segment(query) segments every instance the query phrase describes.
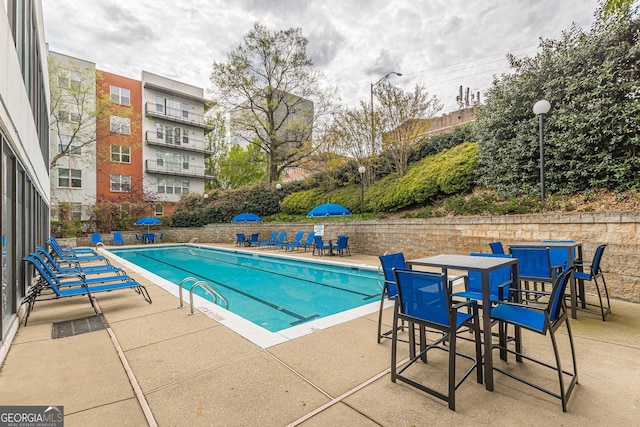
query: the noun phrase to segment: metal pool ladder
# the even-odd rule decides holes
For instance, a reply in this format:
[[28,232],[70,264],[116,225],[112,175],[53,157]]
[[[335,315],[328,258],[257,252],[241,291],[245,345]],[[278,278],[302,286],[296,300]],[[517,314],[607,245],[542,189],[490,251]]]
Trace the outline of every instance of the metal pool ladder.
[[191,282],[195,282],[191,288],[189,292],[190,302],[190,316],[195,314],[193,302],[193,294],[195,289],[199,287],[203,288],[203,289],[214,297],[214,304],[221,305],[217,302],[219,298],[224,304],[225,309],[229,310],[229,304],[227,299],[212,286],[205,281],[199,280],[193,277],[187,277],[180,282],[179,289],[179,293],[180,305],[178,308],[184,308],[182,293],[183,287],[186,283]]
[[199,239],[196,237],[195,237],[191,239],[190,240],[190,241],[186,244],[191,245]]

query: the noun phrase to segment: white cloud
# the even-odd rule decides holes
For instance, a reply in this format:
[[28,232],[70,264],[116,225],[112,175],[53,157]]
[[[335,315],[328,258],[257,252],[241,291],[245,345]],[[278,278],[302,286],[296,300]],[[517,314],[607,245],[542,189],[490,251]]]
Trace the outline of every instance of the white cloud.
[[493,74],[508,72],[505,56],[508,51],[521,55],[535,53],[540,38],[556,38],[573,23],[586,28],[592,23],[596,0],[500,0],[475,2],[466,0],[333,0],[315,1],[293,0],[194,0],[190,1],[114,0],[43,0],[46,37],[51,50],[96,62],[98,69],[139,79],[142,69],[208,89],[212,61],[224,61],[228,52],[240,44],[244,36],[256,21],[272,29],[302,28],[309,41],[308,53],[324,73],[327,84],[337,86],[343,102],[354,107],[361,100],[368,100],[370,84],[392,70],[404,74],[392,82],[409,91],[417,83],[425,83],[430,93],[438,96],[445,104],[445,112],[454,109],[459,85],[470,88],[472,92],[483,91],[490,86]]

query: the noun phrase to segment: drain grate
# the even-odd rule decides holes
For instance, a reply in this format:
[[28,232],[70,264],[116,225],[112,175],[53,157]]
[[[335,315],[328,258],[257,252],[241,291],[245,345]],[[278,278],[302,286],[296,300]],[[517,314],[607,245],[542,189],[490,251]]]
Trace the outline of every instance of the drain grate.
[[108,327],[108,323],[102,314],[91,316],[89,317],[62,322],[54,323],[52,329],[52,338],[55,339],[68,337],[105,329]]

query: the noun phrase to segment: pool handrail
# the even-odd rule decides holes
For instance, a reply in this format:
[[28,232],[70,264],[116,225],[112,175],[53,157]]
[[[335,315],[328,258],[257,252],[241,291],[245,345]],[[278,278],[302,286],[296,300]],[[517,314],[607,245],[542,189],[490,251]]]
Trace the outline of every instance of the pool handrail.
[[190,240],[190,241],[186,244],[191,245],[199,239],[196,237],[195,237],[191,239]]
[[180,304],[179,309],[184,308],[182,293],[183,286],[190,281],[195,282],[190,289],[190,301],[191,315],[195,314],[193,303],[193,293],[196,288],[199,287],[203,288],[206,292],[210,293],[214,298],[214,304],[218,305],[218,298],[220,298],[224,303],[227,310],[229,309],[229,304],[227,299],[208,283],[205,281],[199,280],[193,277],[187,277],[180,282],[179,289],[179,294]]

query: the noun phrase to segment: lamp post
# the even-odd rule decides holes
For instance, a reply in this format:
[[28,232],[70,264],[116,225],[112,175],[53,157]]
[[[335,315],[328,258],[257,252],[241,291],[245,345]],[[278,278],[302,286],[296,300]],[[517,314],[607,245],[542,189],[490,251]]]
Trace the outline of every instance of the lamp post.
[[548,101],[544,100],[540,100],[534,104],[533,108],[533,112],[539,117],[539,127],[540,161],[540,188],[541,200],[544,204],[545,196],[544,171],[544,129],[543,131],[544,123],[544,116],[550,111],[551,105]]
[[402,73],[394,72],[390,72],[376,82],[371,84],[370,89],[370,98],[371,120],[371,140],[372,150],[370,154],[373,155],[375,154],[375,131],[374,110],[374,98],[373,96],[374,92],[374,88],[393,74],[399,77],[402,76]]
[[361,193],[361,218],[364,219],[364,174],[366,170],[365,166],[361,166],[357,169],[360,175]]
[[282,185],[279,183],[277,183],[275,187],[278,193],[278,213],[280,213],[281,202],[280,199],[280,195],[279,193],[282,188]]

